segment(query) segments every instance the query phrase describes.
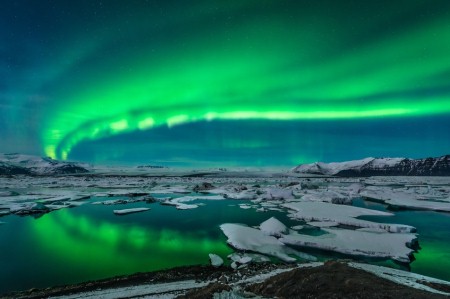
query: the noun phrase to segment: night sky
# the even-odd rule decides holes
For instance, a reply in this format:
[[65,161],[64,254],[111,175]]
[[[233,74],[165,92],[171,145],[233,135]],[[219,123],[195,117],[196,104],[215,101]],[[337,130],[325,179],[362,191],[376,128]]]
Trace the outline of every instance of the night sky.
[[418,1],[304,0],[156,1],[11,1],[2,2],[0,15],[0,152],[16,152],[97,163],[130,164],[151,163],[172,166],[293,166],[302,162],[348,160],[366,157],[403,156],[415,158],[450,154],[450,1]]

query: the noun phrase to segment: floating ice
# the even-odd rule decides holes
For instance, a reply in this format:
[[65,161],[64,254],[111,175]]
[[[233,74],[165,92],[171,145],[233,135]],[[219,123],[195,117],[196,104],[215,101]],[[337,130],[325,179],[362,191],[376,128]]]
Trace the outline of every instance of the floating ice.
[[151,209],[149,208],[133,208],[129,209],[113,210],[114,214],[119,215],[124,215],[128,214],[141,212],[146,211]]
[[239,250],[248,250],[271,256],[276,257],[286,262],[296,262],[295,258],[289,256],[289,254],[295,254],[301,258],[314,261],[316,258],[310,255],[305,254],[287,247],[273,236],[268,236],[261,231],[253,228],[238,224],[222,224],[220,228],[228,238],[227,242],[233,247]]
[[271,218],[267,220],[260,224],[260,230],[264,233],[271,236],[280,237],[284,234],[290,233],[287,227],[277,219],[275,217],[271,217]]
[[215,254],[209,254],[210,261],[212,266],[217,267],[218,267],[222,266],[224,261],[223,260],[221,257]]
[[413,232],[417,229],[411,226],[399,224],[390,224],[378,223],[364,220],[356,219],[356,217],[369,215],[378,216],[392,216],[392,213],[344,205],[338,205],[329,203],[317,202],[295,202],[293,203],[282,204],[283,206],[296,211],[289,216],[295,219],[299,219],[310,222],[314,221],[325,222],[336,222],[340,224],[345,225],[363,228],[381,228],[388,232],[398,233],[403,232]]
[[295,199],[294,194],[293,196],[293,191],[289,189],[276,188],[272,188],[267,191],[267,199],[272,200],[282,200]]
[[416,235],[412,234],[397,234],[369,232],[356,230],[336,229],[328,229],[322,228],[327,234],[316,236],[312,236],[301,234],[293,234],[285,236],[279,239],[280,242],[289,245],[326,250],[356,256],[360,256],[376,258],[389,258],[404,263],[410,263],[414,250],[406,246],[413,246],[417,241]]
[[370,187],[360,192],[361,197],[378,200],[392,206],[410,209],[430,210],[439,211],[450,212],[450,203],[447,198],[448,194],[441,194],[440,196],[431,192],[427,193],[419,193],[420,188],[413,188],[409,189],[399,188],[395,189],[388,187]]

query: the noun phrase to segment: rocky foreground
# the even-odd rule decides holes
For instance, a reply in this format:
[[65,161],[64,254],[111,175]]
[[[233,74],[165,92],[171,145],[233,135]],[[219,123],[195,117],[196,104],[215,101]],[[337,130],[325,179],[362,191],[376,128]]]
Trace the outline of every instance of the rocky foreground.
[[343,261],[331,261],[324,263],[315,263],[299,265],[276,265],[268,263],[250,265],[246,268],[234,270],[229,267],[197,266],[184,267],[149,273],[140,273],[132,275],[60,287],[49,288],[41,290],[35,289],[2,295],[2,298],[155,298],[289,298],[448,298],[450,294],[450,283],[439,281],[415,274],[391,269],[361,264],[348,263]]

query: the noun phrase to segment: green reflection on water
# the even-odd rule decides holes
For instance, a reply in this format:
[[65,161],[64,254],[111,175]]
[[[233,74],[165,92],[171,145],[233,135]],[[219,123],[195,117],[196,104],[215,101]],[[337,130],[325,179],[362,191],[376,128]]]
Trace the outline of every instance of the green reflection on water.
[[197,231],[193,232],[181,231],[163,228],[145,227],[132,223],[112,223],[102,220],[95,220],[83,215],[76,215],[70,210],[62,210],[49,217],[43,217],[30,227],[34,231],[36,239],[41,248],[56,259],[64,260],[65,265],[83,272],[79,275],[85,279],[92,278],[85,276],[86,272],[98,277],[110,276],[112,272],[124,274],[139,271],[151,271],[176,266],[194,264],[203,264],[208,262],[208,253],[214,252],[225,257],[231,251],[223,240],[211,238],[206,232]]
[[[24,281],[18,281],[19,275],[7,279],[15,280],[13,286],[0,287],[0,293],[7,290],[41,287],[78,282],[138,272],[154,271],[171,267],[210,263],[208,253],[216,253],[224,258],[233,251],[227,246],[225,237],[215,225],[208,226],[208,221],[203,229],[185,223],[194,220],[196,214],[208,212],[205,206],[202,212],[184,213],[172,207],[165,207],[151,204],[152,210],[144,213],[122,216],[114,216],[112,209],[137,207],[134,205],[127,205],[126,207],[94,206],[88,204],[79,208],[62,210],[47,214],[35,221],[25,221],[23,229],[28,235],[26,243],[33,251],[33,267],[19,266],[22,271],[32,271]],[[14,256],[14,265],[21,264],[21,256]],[[31,255],[25,249],[24,255]]]

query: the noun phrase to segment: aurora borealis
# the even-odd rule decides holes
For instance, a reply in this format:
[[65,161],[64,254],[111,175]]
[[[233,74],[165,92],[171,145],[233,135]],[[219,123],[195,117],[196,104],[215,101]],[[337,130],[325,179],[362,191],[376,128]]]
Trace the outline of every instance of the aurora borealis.
[[448,154],[450,118],[450,1],[270,1],[266,0],[220,1],[47,1],[11,1],[2,5],[0,16],[1,34],[0,55],[0,151],[39,154],[61,159],[74,159],[95,162],[130,163],[150,162],[173,165],[288,165],[319,160],[334,161],[372,156],[400,156],[419,157]]

